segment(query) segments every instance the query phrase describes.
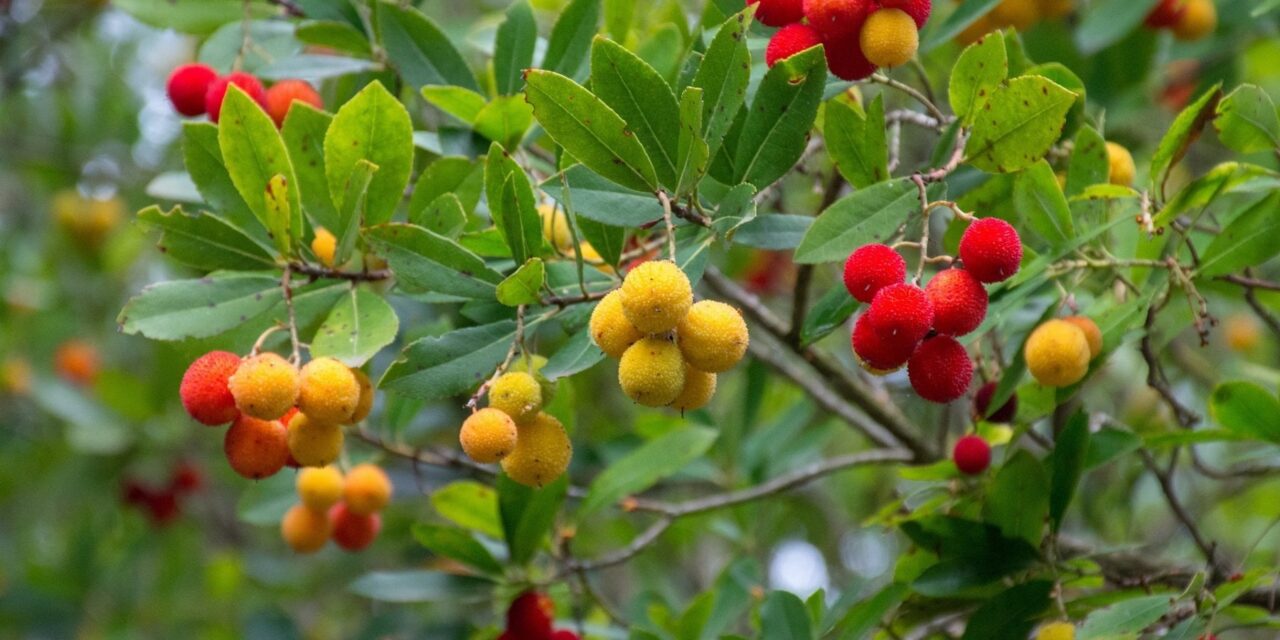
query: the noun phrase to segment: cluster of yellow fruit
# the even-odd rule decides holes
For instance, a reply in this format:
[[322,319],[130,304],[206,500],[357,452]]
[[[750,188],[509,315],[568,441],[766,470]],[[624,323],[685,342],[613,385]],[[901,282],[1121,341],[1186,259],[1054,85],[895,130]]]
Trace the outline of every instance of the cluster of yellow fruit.
[[628,272],[621,287],[605,296],[592,313],[589,330],[592,340],[609,356],[620,359],[618,378],[623,392],[637,403],[652,407],[670,406],[683,411],[701,408],[709,402],[717,386],[716,374],[729,370],[743,358],[749,343],[748,329],[739,311],[724,303],[707,300],[694,303],[691,282],[675,263],[668,261],[648,261]]
[[1026,342],[1024,355],[1028,370],[1040,384],[1051,387],[1066,387],[1078,383],[1088,373],[1090,362],[1102,353],[1103,339],[1100,329],[1094,321],[1084,316],[1073,316],[1065,318],[1046,321],[1033,331]]
[[542,410],[553,399],[554,385],[539,373],[546,360],[537,355],[520,362],[495,380],[488,390],[488,407],[475,412],[465,420],[460,430],[459,439],[464,452],[474,461],[486,464],[500,462],[503,470],[512,480],[531,487],[541,487],[565,474],[572,457],[572,445],[562,422]]
[[1023,31],[1042,20],[1057,18],[1070,13],[1074,8],[1073,0],[1003,0],[958,35],[957,40],[965,45],[976,41],[987,33],[1008,27]]
[[392,483],[382,469],[372,464],[362,464],[354,467],[344,476],[338,468],[330,466],[303,469],[297,476],[296,487],[300,502],[289,509],[282,518],[280,528],[283,540],[297,553],[313,553],[322,549],[330,538],[346,551],[358,551],[372,543],[381,529],[381,511],[389,504],[393,491]]

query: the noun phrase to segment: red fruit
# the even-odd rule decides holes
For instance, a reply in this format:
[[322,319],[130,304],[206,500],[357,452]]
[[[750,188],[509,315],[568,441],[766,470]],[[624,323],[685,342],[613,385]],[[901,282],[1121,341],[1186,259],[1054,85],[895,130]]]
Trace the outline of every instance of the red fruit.
[[929,283],[926,288],[926,293],[935,313],[934,330],[941,334],[955,336],[966,335],[980,326],[985,317],[988,306],[988,295],[982,284],[967,271],[953,268],[940,272]]
[[226,424],[235,420],[239,414],[233,397],[228,387],[228,379],[237,369],[242,359],[236,354],[224,351],[212,351],[195,360],[186,371],[181,382],[179,391],[183,406],[192,418],[205,425],[214,426]]
[[381,519],[378,514],[360,515],[348,510],[345,503],[339,502],[331,507],[328,514],[332,527],[332,538],[337,545],[345,550],[354,552],[366,548],[376,539],[381,527]]
[[234,72],[226,76],[219,78],[210,84],[206,96],[206,111],[212,121],[216,123],[219,121],[220,111],[230,84],[234,84],[242,90],[252,99],[265,109],[266,105],[266,93],[260,81],[253,75],[241,72]]
[[167,85],[168,96],[176,111],[185,116],[197,116],[206,112],[206,97],[209,87],[217,78],[217,74],[215,70],[203,64],[188,64],[175,68],[169,78]]
[[184,462],[175,469],[170,484],[171,491],[181,494],[185,494],[194,492],[200,489],[203,485],[203,477],[199,469],[194,465],[188,462]]
[[975,435],[967,435],[958,440],[953,451],[953,461],[961,472],[970,475],[979,475],[987,469],[991,460],[991,448],[985,440]]
[[924,291],[915,285],[904,283],[898,283],[883,288],[877,293],[865,315],[866,321],[878,336],[885,340],[891,340],[899,344],[918,342],[928,334],[934,322],[934,311]]
[[150,490],[136,480],[132,479],[128,479],[123,483],[122,490],[122,500],[129,505],[145,505],[151,494]]
[[1186,0],[1161,0],[1146,17],[1144,23],[1151,28],[1172,28],[1180,21],[1186,9]]
[[853,351],[865,368],[874,373],[878,373],[895,371],[906,364],[918,345],[918,341],[886,340],[878,335],[867,321],[867,314],[863,314],[856,322],[852,335]]
[[803,12],[810,24],[822,34],[830,45],[846,39],[856,43],[864,21],[874,8],[872,0],[803,0]]
[[857,35],[849,36],[824,37],[825,49],[828,67],[832,74],[843,80],[854,81],[865,79],[874,73],[877,67],[866,58],[861,49],[860,43]]
[[157,493],[151,494],[146,501],[149,515],[156,526],[163,526],[170,523],[182,513],[175,493],[171,491]]
[[986,283],[994,283],[1003,281],[1013,276],[1018,271],[1022,257],[1022,246],[1018,233],[1009,223],[997,218],[985,218],[973,222],[962,236],[959,246],[959,255],[965,269],[980,281]]
[[265,105],[266,110],[278,127],[282,127],[285,119],[294,101],[298,101],[319,109],[323,110],[323,102],[318,92],[308,83],[301,80],[291,79],[281,81],[267,89]]
[[784,27],[775,33],[769,42],[766,51],[766,62],[770,68],[779,60],[785,59],[810,48],[822,44],[821,36],[816,30],[805,24],[795,23]]
[[755,15],[756,20],[768,26],[781,27],[800,22],[804,17],[804,0],[747,0],[747,6],[754,4],[758,5]]
[[913,388],[922,398],[940,404],[953,401],[963,396],[967,391],[972,380],[973,365],[964,347],[954,339],[948,336],[936,336],[925,341],[919,346],[908,362],[908,375]]
[[535,591],[527,591],[515,599],[510,606],[507,613],[507,630],[516,638],[532,640],[543,640],[551,637],[555,610],[554,602],[546,595]]
[[975,419],[998,423],[1008,423],[1013,421],[1017,412],[1017,396],[1013,395],[998,409],[993,412],[989,412],[990,403],[998,386],[996,382],[989,382],[980,388],[974,398]]
[[929,17],[931,12],[931,0],[881,0],[880,4],[884,8],[896,8],[903,11],[912,17],[918,29],[923,28]]
[[280,421],[269,421],[261,420],[241,414],[227,431],[224,440],[224,453],[231,467],[241,476],[251,479],[261,479],[274,475],[284,466],[289,454],[287,430]]
[[553,633],[550,640],[581,640],[580,636],[573,632],[568,630],[558,630]]
[[846,261],[844,271],[844,283],[851,295],[860,302],[871,303],[880,290],[891,285],[904,282],[906,274],[906,262],[895,250],[883,244],[867,244],[855,250]]

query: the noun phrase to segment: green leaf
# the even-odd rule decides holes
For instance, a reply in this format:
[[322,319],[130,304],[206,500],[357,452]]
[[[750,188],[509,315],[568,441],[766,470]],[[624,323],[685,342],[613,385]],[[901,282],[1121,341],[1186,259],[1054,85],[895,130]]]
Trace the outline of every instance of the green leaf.
[[1078,412],[1069,419],[1065,428],[1058,434],[1052,457],[1052,473],[1050,495],[1050,518],[1053,530],[1057,531],[1060,527],[1064,516],[1073,498],[1083,471],[1090,438],[1087,414]]
[[364,287],[352,287],[349,294],[338,302],[318,330],[311,343],[310,352],[313,357],[333,357],[352,367],[361,367],[383,348],[393,342],[398,332],[399,320],[391,306],[379,295]]
[[1272,392],[1254,383],[1245,381],[1232,381],[1220,384],[1214,388],[1208,403],[1210,415],[1217,424],[1230,431],[1251,438],[1274,443],[1280,443],[1280,402]]
[[409,7],[399,7],[391,0],[378,0],[376,10],[377,26],[384,46],[391,61],[410,85],[416,87],[434,84],[443,85],[454,85],[478,91],[480,87],[463,57],[436,24],[419,10]]
[[366,216],[368,191],[378,167],[362,159],[357,161],[346,183],[346,188],[334,227],[331,231],[337,237],[337,245],[335,251],[335,264],[344,264],[349,257]]
[[527,0],[517,0],[507,9],[506,18],[497,30],[493,62],[495,83],[498,94],[506,96],[517,93],[523,84],[522,75],[524,70],[533,66],[534,51],[537,40],[537,26],[532,9]]
[[239,521],[259,527],[276,527],[289,509],[299,503],[294,481],[285,474],[277,474],[255,482],[246,489],[236,502],[236,516]]
[[1075,232],[1070,209],[1052,168],[1045,160],[1041,159],[1015,177],[1013,204],[1022,214],[1027,224],[1052,247],[1060,247],[1073,238]]
[[771,214],[758,216],[744,223],[735,231],[733,239],[735,244],[769,250],[793,250],[799,246],[815,218],[808,216],[780,214]]
[[285,145],[273,122],[260,106],[233,84],[227,92],[220,116],[218,131],[219,146],[232,181],[246,204],[266,229],[274,235],[273,242],[286,256],[293,240],[300,238],[302,233],[301,206],[297,189],[286,188],[283,193],[276,191],[275,195],[282,198],[286,210],[272,204],[272,190],[268,184],[279,175],[286,187],[297,182]]
[[541,259],[535,257],[529,259],[517,270],[497,285],[496,294],[497,300],[502,304],[513,307],[537,304],[541,299],[541,289],[545,281],[545,267]]
[[716,431],[706,428],[690,426],[670,432],[642,445],[607,467],[592,483],[587,494],[576,514],[579,522],[598,509],[611,505],[628,496],[642,492],[666,477],[679,471],[708,450],[718,435]]
[[179,206],[165,214],[158,206],[152,206],[137,213],[139,221],[148,226],[160,230],[160,237],[157,243],[158,248],[168,256],[181,263],[203,271],[260,269],[274,267],[272,255],[249,237],[220,218],[212,214],[186,215]]
[[371,46],[364,33],[345,21],[332,20],[307,20],[300,24],[295,31],[296,38],[301,42],[364,56],[369,56],[371,52]]
[[510,553],[510,563],[520,566],[528,562],[542,545],[553,525],[567,493],[568,479],[566,474],[541,489],[534,489],[515,482],[502,473],[497,482],[499,509],[503,525],[504,534]]
[[476,208],[483,190],[484,168],[482,164],[465,157],[447,156],[435,160],[422,171],[414,188],[414,192],[410,202],[410,212],[423,210],[442,195],[450,193],[456,195],[466,212],[472,212]]
[[601,100],[567,77],[545,70],[533,70],[527,73],[525,93],[538,121],[552,138],[577,160],[600,175],[627,188],[651,192],[657,188],[657,179],[653,165],[643,146],[621,118]]
[[349,586],[349,591],[357,595],[378,601],[396,603],[443,603],[468,601],[492,589],[492,583],[486,580],[470,578],[423,570],[407,570],[403,571],[377,571],[364,574]]
[[474,126],[476,132],[490,140],[498,142],[507,148],[517,148],[533,123],[533,111],[522,95],[498,96],[476,114]]
[[515,335],[515,321],[505,320],[495,323],[451,331],[440,336],[423,338],[407,346],[398,360],[390,366],[379,383],[379,388],[424,400],[439,400],[463,393],[480,385],[502,361]]
[[899,606],[911,592],[907,585],[895,582],[888,585],[868,599],[851,608],[836,626],[841,640],[866,640],[877,629],[888,614]]
[[482,259],[448,238],[414,225],[393,223],[367,229],[364,237],[379,247],[383,255],[387,258],[400,286],[417,291],[433,291],[449,295],[486,300],[494,299],[497,284],[502,280],[502,275],[487,266]]
[[679,106],[679,131],[677,151],[675,198],[677,199],[696,192],[699,183],[707,171],[709,160],[709,148],[702,134],[703,90],[696,87],[687,87],[681,95]]
[[1258,201],[1224,228],[1203,252],[1200,265],[1196,272],[1198,277],[1213,277],[1227,274],[1268,261],[1280,252],[1280,236],[1277,232],[1280,222],[1276,214],[1280,201],[1280,192],[1274,192],[1269,196]]
[[971,135],[966,145],[965,151],[968,161],[978,168],[989,172],[1004,173],[1015,172],[1031,165],[1043,158],[1061,134],[1067,113],[1077,99],[1077,95],[1042,76],[1024,76],[1015,78],[996,88],[977,110],[981,115],[975,119]]
[[701,88],[704,93],[702,125],[704,136],[709,148],[709,157],[715,157],[736,117],[745,102],[747,87],[750,81],[751,57],[748,50],[746,33],[751,25],[755,8],[748,5],[746,10],[732,16],[724,22],[708,47],[692,83],[694,87]]
[[579,217],[575,215],[577,228],[583,240],[590,243],[594,249],[598,252],[605,263],[616,266],[620,260],[626,241],[626,229],[622,227],[607,225],[585,217]]
[[761,607],[761,629],[762,637],[772,640],[811,640],[812,636],[811,623],[804,603],[794,594],[784,591],[771,591]]
[[1035,563],[1038,558],[1037,549],[1021,539],[1004,537],[995,526],[955,517],[943,516],[931,516],[902,524],[902,531],[918,545],[936,553],[941,560],[923,572],[911,585],[915,592],[931,597],[952,597],[973,588],[987,585],[1013,573],[1024,570]]
[[837,329],[841,328],[858,307],[860,303],[851,296],[846,288],[842,286],[833,286],[815,303],[806,316],[801,333],[801,345],[811,345]]
[[[584,217],[601,223],[623,227],[639,227],[662,218],[663,212],[660,202],[650,193],[623,188],[603,178],[586,167],[577,165],[564,171],[563,178],[571,195],[572,209],[579,220]],[[564,193],[560,176],[554,176],[540,185],[541,190],[568,208],[569,196]]]
[[281,300],[280,283],[277,276],[258,273],[237,273],[217,272],[205,278],[165,282],[149,286],[128,302],[116,320],[125,334],[139,334],[155,340],[171,341],[214,336],[239,326],[247,319],[265,312]]
[[349,181],[356,177],[357,164],[363,159],[377,168],[366,193],[366,207],[362,226],[379,224],[390,220],[407,187],[413,163],[412,125],[406,108],[378,82],[372,82],[339,109],[325,138],[324,145],[327,177],[331,196],[339,211],[345,208]]
[[1128,431],[1110,427],[1106,427],[1091,435],[1085,462],[1085,469],[1091,469],[1099,467],[1115,459],[1139,449],[1143,443],[1142,438]]
[[586,370],[603,360],[604,354],[593,342],[588,328],[583,328],[572,335],[548,361],[541,370],[542,375],[553,381],[571,376]]
[[[149,25],[198,35],[210,33],[226,23],[245,20],[246,8],[241,0],[116,0],[113,5]],[[267,18],[275,12],[275,7],[254,5],[249,8],[249,18]]]
[[1011,538],[1021,538],[1037,548],[1041,542],[1045,521],[1049,512],[1050,481],[1042,463],[1025,450],[1020,450],[1002,466],[996,476],[985,505],[985,517],[988,522],[998,526],[1004,535]]
[[440,516],[465,529],[480,533],[494,539],[502,539],[502,525],[499,517],[497,492],[490,486],[474,481],[463,480],[450,483],[432,492],[429,497],[430,502]]
[[826,103],[824,131],[828,152],[841,174],[849,183],[858,188],[865,188],[889,178],[888,163],[888,151],[885,134],[883,96],[877,95],[872,101],[866,113],[855,103],[833,100]]
[[469,534],[461,529],[419,523],[412,526],[413,538],[436,555],[458,561],[489,575],[502,576],[503,568],[488,550]]
[[562,12],[552,30],[542,62],[540,67],[570,77],[575,77],[588,55],[592,39],[599,27],[601,8],[601,0],[572,0]]
[[520,263],[540,253],[543,241],[541,219],[537,211],[535,197],[532,187],[524,171],[499,144],[494,143],[490,147],[485,170],[485,187],[493,221],[508,247],[515,262]]
[[1092,613],[1087,617],[1077,636],[1078,640],[1101,640],[1118,637],[1124,634],[1137,634],[1160,619],[1171,610],[1173,598],[1167,594],[1133,598]]
[[973,613],[966,626],[962,640],[1025,640],[1035,625],[1040,615],[1051,606],[1050,596],[1054,586],[1051,581],[1038,580],[1014,586],[994,596]]
[[827,78],[826,58],[821,49],[814,48],[777,62],[767,72],[756,93],[738,139],[734,160],[735,176],[739,182],[746,182],[761,190],[770,185],[791,170],[803,154],[821,102]]
[[920,53],[924,54],[953,39],[970,25],[989,13],[1002,0],[965,0],[942,22],[932,21],[921,40]]
[[485,97],[473,90],[461,87],[449,85],[428,85],[422,87],[421,92],[424,98],[431,104],[468,125],[473,125],[479,113],[487,104]]
[[1008,59],[1003,34],[997,31],[988,34],[975,43],[967,46],[961,54],[953,69],[948,89],[949,100],[952,108],[964,124],[972,124],[975,118],[977,108],[1008,76]]
[[271,247],[261,225],[240,194],[231,178],[223,159],[218,139],[219,131],[217,126],[210,123],[186,122],[183,126],[183,159],[189,174],[202,197],[212,210],[218,211],[234,226],[256,240],[265,241],[264,247]]
[[1082,53],[1087,55],[1096,53],[1121,40],[1135,29],[1140,27],[1144,19],[1160,0],[1099,0],[1090,6],[1089,11],[1083,13],[1084,21],[1075,32],[1075,40]]
[[1080,128],[1074,138],[1074,143],[1068,166],[1066,189],[1065,193],[1070,196],[1082,195],[1089,186],[1105,185],[1109,178],[1109,160],[1104,138],[1092,127],[1087,125]]
[[440,235],[456,239],[466,225],[467,216],[462,204],[457,195],[450,193],[444,193],[420,210],[416,209],[411,201],[409,216],[409,222]]
[[1186,154],[1190,146],[1200,135],[1204,127],[1213,117],[1222,95],[1221,87],[1220,84],[1213,86],[1181,111],[1161,140],[1152,158],[1150,172],[1150,186],[1155,193],[1162,193],[1170,171]]
[[295,101],[289,111],[281,130],[281,134],[296,174],[298,195],[304,211],[317,224],[337,234],[341,234],[337,209],[329,191],[325,169],[324,139],[334,117],[304,103]]
[[[916,185],[909,179],[902,178],[880,183],[858,191],[835,202],[814,221],[796,250],[795,261],[802,264],[812,264],[845,260],[852,251],[865,244],[885,240],[910,216],[920,214],[921,205]],[[945,188],[940,182],[927,187],[930,200],[936,200],[943,196]]]
[[1257,165],[1232,162],[1227,162],[1218,165],[1186,186],[1167,202],[1165,207],[1155,217],[1154,221],[1157,227],[1166,226],[1179,216],[1189,212],[1198,218],[1200,213],[1193,211],[1205,207],[1219,197],[1237,190],[1255,181],[1280,179],[1280,175]]
[[[295,213],[301,217],[300,209],[291,208],[290,199],[291,194],[297,207],[297,195],[290,190],[288,179],[283,175],[277,174],[268,181],[266,193],[267,223],[268,232],[275,242],[282,255],[292,255],[295,236],[292,229],[291,221]],[[300,236],[301,222],[297,226]]]
[[678,129],[672,126],[680,121],[680,109],[669,85],[651,66],[617,43],[597,36],[593,43],[591,57],[591,88],[595,95],[625,121],[626,125],[637,137],[651,159],[660,183],[673,190],[677,183]]
[[1221,100],[1217,108],[1217,116],[1214,123],[1223,144],[1239,153],[1253,153],[1280,148],[1280,116],[1272,99],[1266,92],[1256,85],[1244,84]]
[[259,77],[275,81],[301,77],[317,81],[351,75],[375,72],[383,70],[383,65],[368,59],[333,55],[299,54],[283,58],[280,58],[258,70]]

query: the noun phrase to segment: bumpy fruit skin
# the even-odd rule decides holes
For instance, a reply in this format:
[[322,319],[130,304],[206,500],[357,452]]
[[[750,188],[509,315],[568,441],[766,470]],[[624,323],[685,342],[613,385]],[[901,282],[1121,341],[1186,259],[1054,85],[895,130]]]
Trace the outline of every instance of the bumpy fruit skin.
[[884,8],[888,8],[899,9],[911,16],[916,25],[917,29],[923,28],[931,14],[932,0],[881,0],[880,5]]
[[333,267],[336,253],[337,239],[331,232],[322,227],[317,227],[311,245],[311,249],[321,263],[328,267]]
[[241,414],[227,431],[224,438],[224,452],[231,467],[241,476],[251,479],[261,479],[274,475],[284,466],[289,453],[288,439],[286,429],[278,420],[263,420]]
[[518,441],[515,449],[501,461],[502,470],[512,479],[527,486],[539,488],[565,474],[571,460],[573,447],[561,422],[549,414],[541,413],[530,422],[519,427]]
[[870,326],[881,339],[893,341],[900,344],[920,341],[927,335],[934,323],[935,313],[926,293],[914,284],[899,283],[883,288],[874,298],[865,316]]
[[968,475],[977,475],[983,473],[989,466],[991,459],[991,449],[988,443],[980,437],[972,435],[960,438],[955,444],[952,457],[954,463],[961,472]]
[[209,87],[217,78],[217,72],[206,65],[200,64],[185,64],[174,69],[167,82],[167,94],[176,111],[185,116],[198,116],[205,113],[206,107],[206,97]]
[[1144,21],[1147,26],[1153,28],[1173,28],[1179,21],[1185,12],[1185,6],[1188,0],[1161,0],[1151,11],[1147,16]]
[[965,270],[952,268],[938,273],[929,283],[926,288],[926,294],[934,310],[934,330],[941,334],[955,336],[963,336],[977,329],[985,318],[988,306],[988,295],[982,283]]
[[669,405],[680,395],[685,383],[685,362],[679,347],[670,341],[662,338],[646,338],[637,342],[624,353],[620,361],[618,374],[620,386],[625,394],[634,401],[644,406],[659,407]]
[[265,108],[278,127],[282,127],[286,117],[295,100],[311,106],[319,110],[323,110],[323,102],[319,94],[312,85],[302,80],[290,79],[278,82],[266,90],[266,96]]
[[717,376],[713,373],[707,373],[690,366],[686,366],[685,377],[685,384],[679,396],[671,403],[671,407],[680,410],[681,412],[699,409],[706,406],[710,401],[715,392],[717,385]]
[[88,342],[73,339],[61,343],[56,350],[54,356],[54,366],[59,376],[71,383],[84,386],[92,385],[100,372],[101,362],[97,348]]
[[237,370],[228,380],[228,386],[236,401],[237,408],[243,413],[253,417],[265,420],[279,419],[297,403],[299,395],[299,375],[295,366],[276,353],[263,353],[243,360]]
[[1076,633],[1074,625],[1067,622],[1055,622],[1042,626],[1037,633],[1036,640],[1074,640]]
[[228,387],[228,379],[240,365],[240,358],[235,354],[224,351],[212,351],[200,357],[189,366],[182,379],[179,392],[183,406],[191,417],[202,424],[210,426],[223,425],[234,421],[239,414],[235,401]]
[[297,475],[295,485],[296,490],[303,505],[322,513],[342,498],[344,479],[342,473],[337,467],[332,466],[303,468]]
[[1090,318],[1083,316],[1072,316],[1063,318],[1064,321],[1076,326],[1084,333],[1089,347],[1090,355],[1090,360],[1095,359],[1101,354],[1103,347],[1103,337],[1100,329],[1096,323]]
[[965,269],[983,283],[997,283],[1012,277],[1019,269],[1022,257],[1022,245],[1017,231],[1008,223],[998,218],[983,218],[972,223],[962,236],[959,246],[959,253]]
[[532,374],[521,372],[509,372],[499,377],[492,385],[488,394],[489,406],[504,412],[518,423],[531,419],[541,411],[543,398],[541,386]]
[[1193,41],[1202,39],[1210,35],[1217,29],[1217,11],[1213,0],[1187,0],[1183,13],[1177,22],[1173,26],[1173,33],[1178,40],[1187,41]]
[[906,262],[898,252],[883,244],[867,244],[851,253],[845,264],[843,278],[846,288],[855,299],[864,303],[871,303],[878,292],[885,287],[904,282],[906,275]]
[[516,638],[547,638],[551,635],[555,612],[554,602],[546,595],[535,591],[529,591],[522,594],[513,601],[507,612],[507,631]]
[[677,327],[678,344],[686,362],[699,370],[710,373],[720,373],[732,368],[743,358],[749,345],[749,334],[747,326],[739,311],[730,305],[718,301],[704,300],[693,305]]
[[287,437],[288,451],[299,465],[305,467],[321,467],[334,463],[341,453],[345,437],[339,424],[315,421],[299,411],[291,420],[287,429]]
[[349,421],[360,399],[360,385],[350,368],[334,358],[325,357],[312,360],[303,367],[299,375],[299,393],[297,403],[299,410],[315,421],[331,423],[344,423]]
[[375,397],[375,391],[371,381],[367,374],[363,370],[356,368],[352,368],[351,371],[356,380],[360,390],[360,394],[355,409],[346,424],[356,424],[366,419],[370,413],[372,409]]
[[608,355],[619,359],[626,350],[644,336],[630,323],[623,311],[621,290],[615,290],[604,297],[593,311],[590,321],[589,330],[595,344]]
[[332,506],[327,514],[332,527],[332,538],[339,547],[350,552],[360,551],[369,546],[376,538],[381,528],[381,518],[379,514],[362,515],[352,512],[345,504],[341,502]]
[[517,426],[508,414],[495,408],[485,408],[474,413],[465,420],[460,430],[459,439],[463,450],[473,461],[486,464],[497,462],[512,452],[517,444]]
[[253,75],[241,72],[234,72],[226,76],[219,78],[210,84],[206,96],[206,111],[211,121],[217,123],[220,117],[220,113],[229,85],[234,84],[242,90],[254,101],[265,109],[266,105],[266,93],[260,81]]
[[876,65],[869,61],[862,51],[857,32],[850,36],[834,36],[824,35],[825,52],[829,69],[832,74],[845,81],[856,81],[865,79],[873,74],[876,70]]
[[1042,385],[1053,387],[1065,387],[1081,381],[1087,373],[1091,354],[1086,336],[1078,327],[1063,320],[1054,319],[1043,323],[1033,331],[1026,343],[1025,358],[1029,372]]
[[966,350],[959,342],[948,336],[937,336],[924,341],[917,349],[908,362],[908,374],[913,389],[924,399],[941,404],[948,403],[962,397],[967,391],[971,383],[973,374],[973,365]]
[[757,9],[755,15],[756,20],[768,26],[775,27],[784,27],[801,21],[804,17],[803,0],[747,0],[747,5],[757,4]]
[[380,512],[389,504],[393,491],[393,486],[387,474],[378,466],[371,464],[360,464],[348,471],[343,484],[343,501],[351,512],[361,515],[367,515]]
[[638,266],[628,273],[620,290],[622,294],[622,308],[626,317],[636,329],[645,334],[659,334],[672,330],[693,304],[692,288],[689,279],[673,261],[649,261]]
[[871,63],[881,67],[897,67],[909,62],[916,54],[919,44],[918,29],[912,17],[900,9],[881,9],[871,14],[864,23],[859,40],[863,53]]
[[852,334],[852,347],[863,368],[874,375],[885,375],[905,366],[918,345],[919,340],[901,340],[885,339],[878,335],[867,320],[867,315],[863,314],[856,322]]
[[281,520],[281,534],[284,541],[297,553],[308,554],[316,552],[324,547],[332,533],[332,526],[324,509],[317,510],[302,504],[297,504],[290,508]]
[[1135,176],[1136,170],[1132,155],[1124,146],[1108,141],[1106,147],[1108,153],[1109,169],[1109,182],[1114,185],[1127,186],[1132,185]]
[[545,356],[536,354],[526,354],[526,357],[518,358],[512,364],[508,370],[512,372],[522,372],[531,374],[538,383],[542,390],[543,406],[550,404],[554,398],[556,390],[556,383],[547,378],[541,372],[549,360]]
[[795,23],[784,27],[775,33],[770,40],[766,49],[766,63],[770,68],[779,61],[818,45],[822,44],[821,34],[815,29],[808,25],[800,23]]
[[849,39],[855,42],[864,22],[874,7],[871,0],[803,0],[803,11],[810,24],[824,35],[824,39],[830,44],[839,39]]
[[1017,412],[1017,395],[1013,395],[998,409],[988,415],[990,405],[998,386],[998,382],[988,382],[977,391],[974,400],[974,413],[975,420],[984,420],[994,423],[1010,423],[1015,419]]

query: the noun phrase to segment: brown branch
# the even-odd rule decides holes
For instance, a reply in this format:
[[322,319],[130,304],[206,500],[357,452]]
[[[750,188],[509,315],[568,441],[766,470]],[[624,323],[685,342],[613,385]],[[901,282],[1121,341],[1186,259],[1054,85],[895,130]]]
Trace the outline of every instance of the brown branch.
[[1173,475],[1176,463],[1176,455],[1168,470],[1162,470],[1148,450],[1142,449],[1140,453],[1146,466],[1156,477],[1171,511],[1188,532],[1197,546],[1216,575],[1226,571],[1225,567],[1220,566],[1216,548],[1216,544],[1206,539],[1199,529],[1195,519],[1188,512],[1177,496],[1173,483]]
[[1174,413],[1175,417],[1183,428],[1190,428],[1200,421],[1200,417],[1180,402],[1173,391],[1153,346],[1153,329],[1159,309],[1158,305],[1152,305],[1148,312],[1144,328],[1144,334],[1140,344],[1140,351],[1148,367],[1147,384],[1159,394],[1166,404]]
[[940,122],[944,122],[948,119],[939,108],[925,95],[915,88],[880,73],[875,73],[868,80],[893,88],[906,94],[914,99],[927,109],[930,115],[936,120]]
[[305,11],[293,0],[267,0],[267,3],[281,7],[287,15],[294,17],[305,17]]
[[316,279],[327,279],[344,280],[354,282],[376,282],[388,280],[393,277],[393,273],[387,269],[352,272],[311,264],[294,262],[287,265],[294,273],[304,275]]
[[686,206],[680,204],[672,200],[671,205],[671,213],[676,216],[693,224],[703,227],[710,227],[711,223],[710,219]]

